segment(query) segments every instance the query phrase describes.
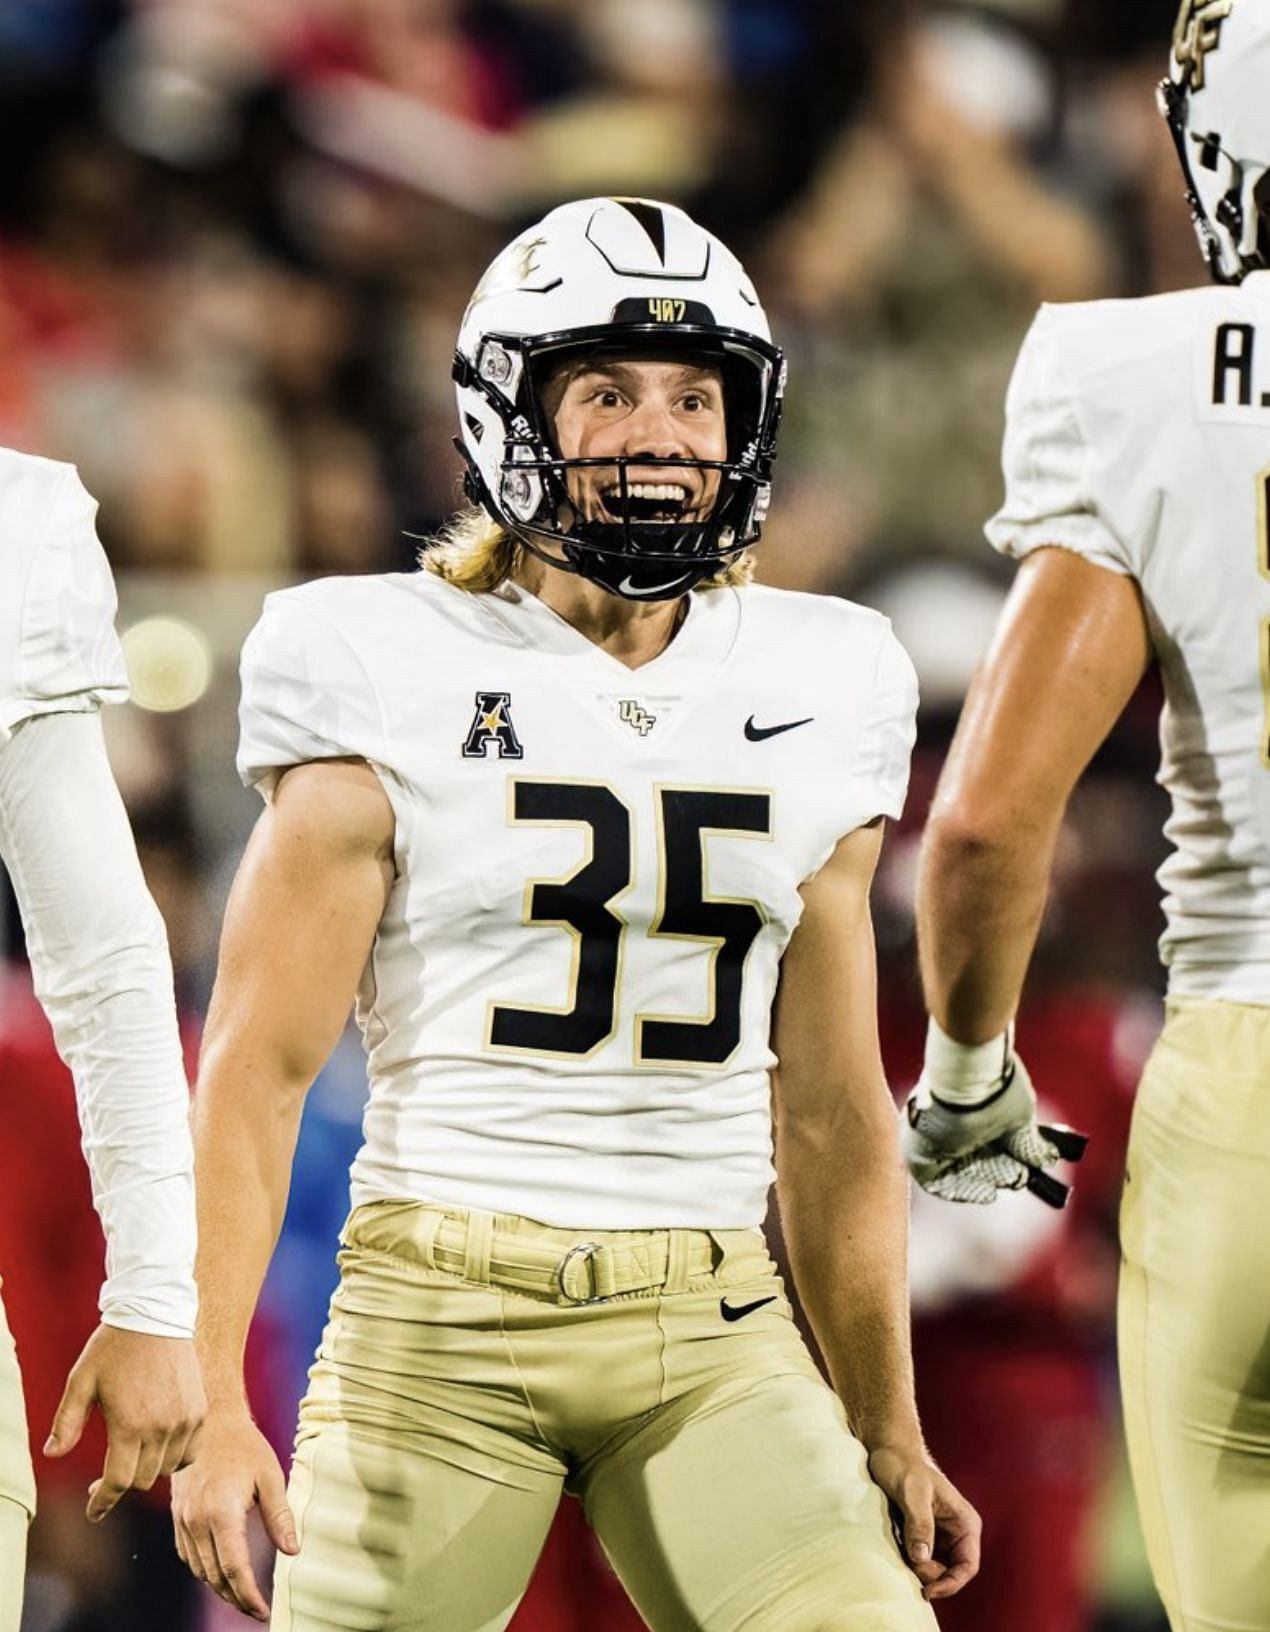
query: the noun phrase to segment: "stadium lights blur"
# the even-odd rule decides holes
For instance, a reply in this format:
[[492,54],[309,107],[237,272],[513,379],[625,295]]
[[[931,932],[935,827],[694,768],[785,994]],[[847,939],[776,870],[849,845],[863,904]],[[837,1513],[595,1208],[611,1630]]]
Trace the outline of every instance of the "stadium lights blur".
[[165,713],[176,712],[192,706],[206,693],[212,677],[213,662],[210,644],[201,631],[185,621],[169,616],[155,616],[135,623],[123,633],[122,640],[131,686],[132,701],[144,711]]

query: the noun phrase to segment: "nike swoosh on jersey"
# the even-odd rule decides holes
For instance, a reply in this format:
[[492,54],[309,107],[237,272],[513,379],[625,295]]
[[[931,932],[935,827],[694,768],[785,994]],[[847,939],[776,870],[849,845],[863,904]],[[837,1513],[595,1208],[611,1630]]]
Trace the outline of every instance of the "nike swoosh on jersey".
[[776,1295],[770,1295],[740,1306],[730,1306],[724,1298],[720,1300],[720,1311],[723,1318],[726,1322],[735,1322],[758,1309],[776,1301]]
[[744,734],[747,740],[757,742],[797,728],[813,721],[815,717],[811,716],[801,719],[782,723],[767,727],[757,726],[752,714],[745,723]]

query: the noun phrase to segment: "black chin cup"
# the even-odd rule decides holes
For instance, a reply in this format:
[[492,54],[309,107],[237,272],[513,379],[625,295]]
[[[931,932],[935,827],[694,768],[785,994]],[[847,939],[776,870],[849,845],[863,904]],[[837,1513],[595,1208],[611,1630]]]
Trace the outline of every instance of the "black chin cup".
[[577,574],[624,599],[647,602],[677,599],[717,572],[726,564],[725,558],[711,557],[676,560],[673,565],[665,561],[657,563],[635,562],[615,552],[572,541],[564,545],[565,556]]
[[515,534],[520,544],[537,558],[555,569],[587,580],[623,599],[646,602],[678,599],[721,568],[722,561],[707,559],[685,563],[676,571],[646,565],[632,566],[615,555],[599,553],[571,543],[563,545],[563,554],[548,552],[527,530]]

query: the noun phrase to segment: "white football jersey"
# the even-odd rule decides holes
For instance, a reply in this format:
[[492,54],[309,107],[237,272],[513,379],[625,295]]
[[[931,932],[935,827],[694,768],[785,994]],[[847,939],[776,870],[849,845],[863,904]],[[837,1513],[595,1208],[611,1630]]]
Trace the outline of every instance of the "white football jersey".
[[800,890],[848,831],[902,807],[914,728],[916,677],[882,616],[839,600],[754,588],[697,592],[676,638],[659,658],[632,672],[518,586],[475,596],[425,572],[320,582],[272,595],[244,650],[240,774],[268,795],[282,767],[347,754],[373,764],[395,809],[397,877],[357,999],[372,1080],[363,1147],[353,1167],[353,1201],[403,1197],[528,1216],[555,1226],[607,1228],[754,1226],[763,1218],[771,1171],[769,1020],[780,956],[801,914]]
[[1161,948],[1173,992],[1270,1003],[1270,274],[1260,273],[1239,286],[1202,288],[1145,299],[1043,308],[1024,344],[1009,393],[1004,458],[1007,497],[986,531],[993,546],[1020,559],[1038,547],[1058,544],[1140,584],[1165,689],[1160,779],[1173,804],[1166,832],[1174,850],[1161,869],[1167,925]]
[[96,506],[72,466],[0,448],[0,745],[7,741],[17,723],[36,714],[94,709],[104,701],[123,701],[127,695],[126,667],[114,627],[116,601],[113,580],[95,531]]

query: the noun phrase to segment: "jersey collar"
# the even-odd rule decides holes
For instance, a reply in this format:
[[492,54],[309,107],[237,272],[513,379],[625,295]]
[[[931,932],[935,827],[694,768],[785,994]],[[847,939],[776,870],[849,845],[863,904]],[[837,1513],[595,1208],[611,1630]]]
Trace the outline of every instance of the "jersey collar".
[[671,642],[657,657],[633,670],[597,645],[526,588],[510,580],[481,598],[496,616],[515,630],[527,644],[538,650],[589,661],[626,678],[628,684],[637,676],[646,681],[655,675],[661,684],[669,674],[679,676],[696,667],[712,668],[723,662],[734,644],[740,621],[740,595],[733,589],[695,591],[688,598],[688,612]]

